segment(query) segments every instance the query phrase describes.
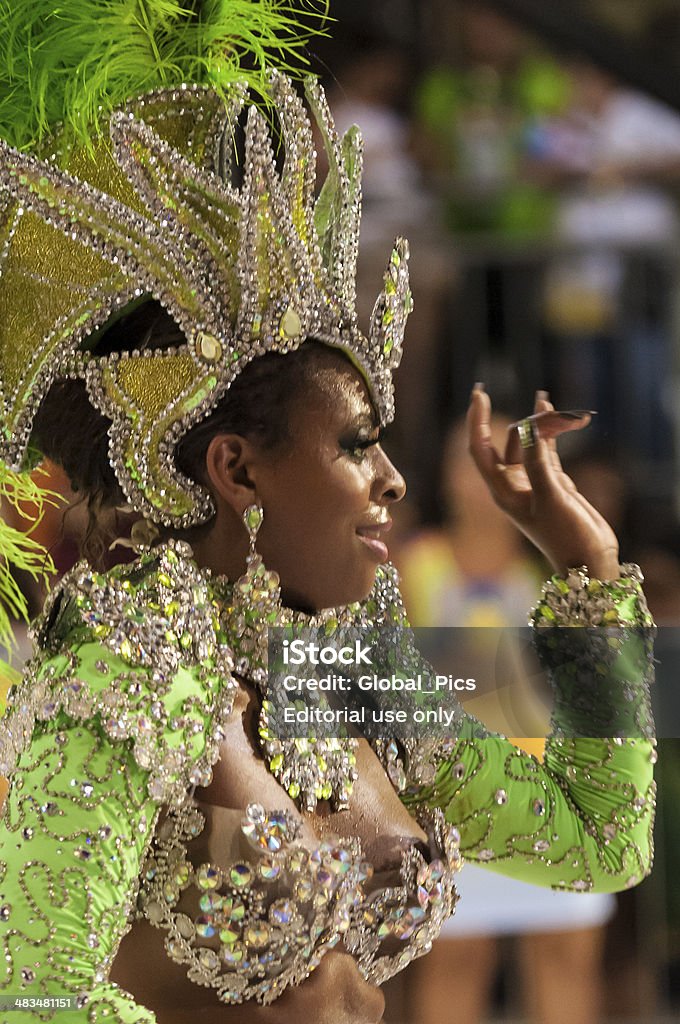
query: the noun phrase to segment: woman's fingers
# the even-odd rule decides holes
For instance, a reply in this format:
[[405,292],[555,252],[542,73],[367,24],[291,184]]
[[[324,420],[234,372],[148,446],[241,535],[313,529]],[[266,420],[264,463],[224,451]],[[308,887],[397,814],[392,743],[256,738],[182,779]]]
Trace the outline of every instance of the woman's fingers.
[[478,468],[488,483],[497,478],[502,471],[502,461],[500,456],[493,445],[490,423],[491,413],[491,400],[481,385],[475,385],[472,394],[467,416],[469,444],[469,449]]
[[508,438],[505,454],[506,465],[526,461],[524,457],[527,451],[534,447],[539,447],[543,451],[556,452],[555,439],[563,433],[582,429],[590,423],[592,413],[582,410],[558,411],[550,408],[532,415],[508,427]]
[[[479,384],[473,390],[467,417],[469,440],[469,450],[495,501],[507,511],[514,511],[519,495],[521,500],[526,500],[528,485],[523,468],[514,466],[511,473],[493,444],[490,424],[491,404],[489,397]],[[523,480],[517,478],[519,469]]]
[[507,446],[502,458],[492,443],[491,423],[491,400],[482,385],[476,385],[472,393],[468,416],[469,444],[471,454],[499,506],[520,517],[528,512],[527,502],[531,497],[531,491],[536,496],[561,489],[573,494],[577,490],[571,479],[564,474],[556,449],[555,438],[562,433],[583,428],[590,422],[591,414],[583,410],[556,411],[545,392],[536,392],[535,413],[509,428]]

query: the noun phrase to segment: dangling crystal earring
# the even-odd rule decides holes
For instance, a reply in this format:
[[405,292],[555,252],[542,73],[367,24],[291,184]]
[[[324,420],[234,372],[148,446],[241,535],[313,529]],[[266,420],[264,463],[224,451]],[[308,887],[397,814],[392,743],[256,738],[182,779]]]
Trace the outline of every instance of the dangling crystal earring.
[[250,602],[254,608],[260,610],[271,609],[272,605],[278,603],[280,596],[280,579],[277,573],[266,569],[261,557],[256,550],[256,538],[264,518],[263,507],[258,503],[253,503],[247,507],[243,513],[242,518],[249,535],[249,553],[246,560],[246,572],[236,581],[235,592]]
[[[289,609],[282,608],[280,598],[280,581],[277,573],[266,569],[255,547],[257,535],[263,520],[263,508],[255,502],[244,511],[243,520],[249,535],[250,545],[245,572],[234,584],[232,604],[230,611],[230,627],[237,637],[235,671],[255,683],[262,697],[258,726],[258,736],[261,750],[269,770],[294,800],[299,798],[306,809],[313,812],[319,799],[330,800],[335,810],[347,808],[356,776],[356,738],[305,739],[302,748],[298,738],[280,738],[270,717],[272,706],[269,692],[267,667],[268,657],[268,626],[292,625],[295,621]],[[302,623],[303,627],[312,623],[308,616]]]

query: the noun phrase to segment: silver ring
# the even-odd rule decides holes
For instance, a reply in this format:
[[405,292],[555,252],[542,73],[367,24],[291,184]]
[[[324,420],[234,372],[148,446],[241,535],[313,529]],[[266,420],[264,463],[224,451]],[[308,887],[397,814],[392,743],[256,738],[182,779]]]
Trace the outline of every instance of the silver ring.
[[521,445],[524,450],[535,446],[537,438],[536,426],[534,420],[530,417],[521,420],[517,425],[517,428]]

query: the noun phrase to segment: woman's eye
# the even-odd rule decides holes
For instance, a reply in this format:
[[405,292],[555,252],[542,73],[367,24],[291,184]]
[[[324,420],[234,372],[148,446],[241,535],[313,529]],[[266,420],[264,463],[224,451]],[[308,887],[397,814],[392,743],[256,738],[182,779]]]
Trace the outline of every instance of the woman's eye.
[[380,436],[362,439],[354,442],[344,450],[356,461],[362,461],[366,456],[368,449],[380,443]]

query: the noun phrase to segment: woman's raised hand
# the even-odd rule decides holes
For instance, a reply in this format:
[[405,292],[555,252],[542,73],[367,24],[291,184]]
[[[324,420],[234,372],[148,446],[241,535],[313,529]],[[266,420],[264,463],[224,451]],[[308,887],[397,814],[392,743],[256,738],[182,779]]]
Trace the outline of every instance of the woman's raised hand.
[[587,413],[562,413],[555,411],[545,392],[537,392],[533,415],[509,428],[506,450],[502,456],[492,445],[490,426],[491,402],[482,385],[476,385],[472,393],[468,416],[470,451],[497,504],[544,555],[557,572],[564,573],[569,568],[585,565],[591,576],[605,580],[616,579],[620,574],[617,537],[605,519],[586,501],[562,467],[556,447],[556,437],[561,433],[586,427],[592,417]]

